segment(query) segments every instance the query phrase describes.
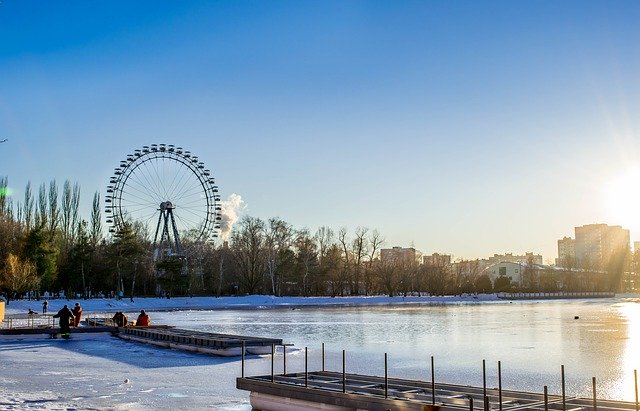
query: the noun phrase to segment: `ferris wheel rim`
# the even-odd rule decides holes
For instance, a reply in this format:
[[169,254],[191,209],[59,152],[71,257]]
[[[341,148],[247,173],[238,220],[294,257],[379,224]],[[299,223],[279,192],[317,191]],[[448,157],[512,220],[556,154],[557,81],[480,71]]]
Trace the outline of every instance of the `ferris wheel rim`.
[[[135,150],[134,154],[127,155],[126,160],[122,160],[110,180],[105,201],[107,203],[106,212],[112,215],[106,217],[110,233],[116,232],[128,219],[130,212],[127,208],[131,203],[127,203],[133,195],[126,192],[129,180],[138,173],[144,173],[142,167],[158,161],[169,161],[172,166],[178,167],[180,171],[186,173],[179,178],[191,179],[192,187],[198,187],[197,193],[202,201],[198,206],[196,217],[190,217],[202,220],[194,222],[186,218],[186,213],[180,218],[185,230],[197,232],[196,239],[207,241],[217,237],[220,227],[220,199],[215,181],[210,170],[204,168],[204,163],[199,161],[197,157],[180,148],[173,149],[171,144],[168,151],[165,144],[160,144],[160,150],[157,144],[152,144],[150,148],[144,145],[142,150]],[[159,202],[142,205],[136,204],[140,207],[159,207],[161,201],[174,201],[176,200],[162,197]],[[162,187],[162,183],[156,182],[158,187]],[[191,214],[196,214],[196,211],[191,210]],[[189,208],[183,206],[183,211]],[[144,224],[149,227],[148,221]],[[197,199],[191,201],[197,203]],[[148,186],[146,190],[148,195]]]

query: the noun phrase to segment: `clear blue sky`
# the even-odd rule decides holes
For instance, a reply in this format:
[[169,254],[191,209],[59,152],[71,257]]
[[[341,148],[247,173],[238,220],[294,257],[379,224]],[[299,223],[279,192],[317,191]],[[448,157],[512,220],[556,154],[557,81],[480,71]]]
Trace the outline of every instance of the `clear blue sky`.
[[61,184],[67,178],[80,184],[86,218],[94,190],[104,193],[113,169],[126,154],[151,142],[175,144],[193,151],[215,173],[223,199],[236,192],[247,202],[246,213],[263,218],[278,216],[298,227],[375,227],[386,237],[386,246],[413,246],[424,252],[452,253],[456,259],[483,257],[497,253],[534,251],[549,260],[556,256],[556,239],[573,234],[573,226],[601,222],[633,228],[632,239],[640,239],[640,223],[630,216],[612,213],[607,205],[606,186],[640,161],[639,116],[640,110],[640,4],[636,1],[174,1],[4,1],[0,2],[0,138],[10,140],[0,145],[0,175],[7,175],[17,202],[27,181],[37,186],[54,178]]

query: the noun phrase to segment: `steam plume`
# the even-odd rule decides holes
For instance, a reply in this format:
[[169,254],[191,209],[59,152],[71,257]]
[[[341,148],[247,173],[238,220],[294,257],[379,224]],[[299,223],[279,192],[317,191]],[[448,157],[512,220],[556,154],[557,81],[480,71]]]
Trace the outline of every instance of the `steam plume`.
[[246,208],[246,205],[239,194],[232,193],[228,199],[221,202],[221,210],[220,214],[221,218],[220,224],[221,228],[221,239],[224,241],[228,240],[229,236],[234,225],[239,218],[238,214],[242,209]]

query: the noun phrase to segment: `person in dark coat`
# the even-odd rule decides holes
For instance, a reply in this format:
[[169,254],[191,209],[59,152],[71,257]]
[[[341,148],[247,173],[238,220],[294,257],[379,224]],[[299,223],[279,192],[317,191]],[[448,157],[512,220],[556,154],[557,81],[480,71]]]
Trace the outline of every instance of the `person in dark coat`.
[[44,300],[43,304],[42,302],[43,314],[46,314],[48,309],[48,301],[46,300]]
[[128,319],[126,315],[125,315],[121,312],[116,312],[112,319],[114,323],[117,327],[124,327],[128,324]]
[[72,312],[73,312],[74,316],[74,326],[77,327],[78,327],[81,319],[82,313],[82,308],[79,303],[75,303],[75,306]]
[[59,318],[59,322],[61,334],[66,335],[70,334],[70,323],[74,316],[72,312],[67,305],[63,305],[65,306],[60,310],[52,317]]

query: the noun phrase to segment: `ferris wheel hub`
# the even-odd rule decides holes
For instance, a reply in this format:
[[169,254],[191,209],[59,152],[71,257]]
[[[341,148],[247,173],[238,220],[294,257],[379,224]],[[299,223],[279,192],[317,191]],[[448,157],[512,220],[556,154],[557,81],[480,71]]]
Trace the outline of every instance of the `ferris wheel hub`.
[[167,201],[160,203],[160,209],[161,211],[165,211],[170,209],[174,209],[175,208],[172,203],[173,202]]

